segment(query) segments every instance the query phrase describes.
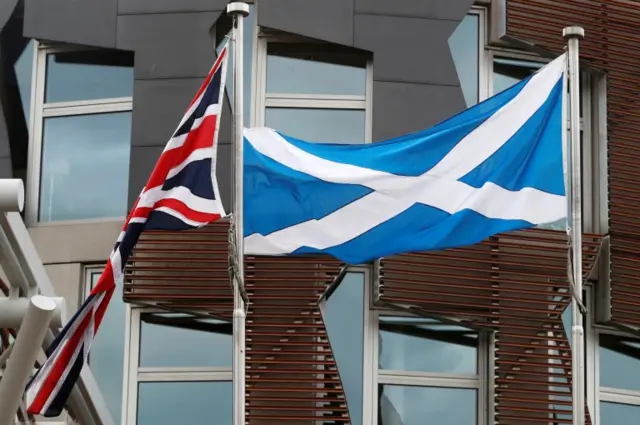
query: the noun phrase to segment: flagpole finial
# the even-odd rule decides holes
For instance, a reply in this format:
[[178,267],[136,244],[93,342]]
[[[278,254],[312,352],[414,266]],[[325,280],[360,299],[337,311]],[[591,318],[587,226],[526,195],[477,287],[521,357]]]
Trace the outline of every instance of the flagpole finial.
[[230,15],[239,15],[242,17],[247,17],[250,11],[248,3],[243,2],[232,2],[227,5],[226,9],[226,13]]
[[563,39],[568,40],[572,38],[584,39],[585,35],[585,29],[579,26],[568,26],[570,27],[565,27],[563,30]]

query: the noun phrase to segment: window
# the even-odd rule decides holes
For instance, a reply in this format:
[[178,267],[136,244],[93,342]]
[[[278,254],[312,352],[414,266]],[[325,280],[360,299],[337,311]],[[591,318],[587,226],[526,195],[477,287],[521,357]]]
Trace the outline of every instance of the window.
[[133,57],[131,53],[102,50],[84,50],[37,45],[34,97],[27,185],[27,221],[31,226],[35,223],[85,219],[117,218],[125,216],[127,206],[133,79]]
[[370,273],[363,269],[351,269],[360,271],[348,273],[333,294],[321,305],[324,321],[345,392],[351,423],[356,424],[363,424],[363,417],[364,371],[363,367],[364,357],[364,324],[365,312],[368,312],[368,306],[365,301],[365,286],[370,278]]
[[262,125],[277,129],[290,136],[309,141],[341,143],[362,143],[370,140],[371,63],[367,58],[348,49],[337,46],[298,40],[294,38],[265,33],[258,41],[256,120],[255,125]]
[[[125,338],[123,330],[126,326],[126,308],[123,298],[121,281],[116,288],[102,322],[100,329],[93,342],[89,358],[89,366],[94,376],[104,398],[111,416],[117,425],[121,423],[123,383],[125,360]],[[96,284],[104,266],[98,267],[86,267],[85,272],[85,298]]]
[[216,424],[232,425],[232,324],[213,319],[192,317],[179,313],[170,313],[132,308],[129,329],[129,346],[125,425],[172,425],[178,423],[203,423],[211,420],[212,411],[216,417]]
[[376,377],[377,383],[377,402],[378,425],[388,425],[399,423],[410,425],[423,423],[425,417],[432,418],[442,425],[473,425],[485,423],[483,417],[486,380],[485,354],[487,346],[482,335],[467,329],[442,323],[435,320],[401,315],[395,312],[380,310],[373,315],[378,328],[374,335],[377,355]]
[[473,9],[461,22],[449,39],[449,45],[467,107],[477,104],[480,99],[484,97],[484,93],[480,84],[481,79],[483,56],[481,53],[484,47],[484,18],[485,14],[483,9]]

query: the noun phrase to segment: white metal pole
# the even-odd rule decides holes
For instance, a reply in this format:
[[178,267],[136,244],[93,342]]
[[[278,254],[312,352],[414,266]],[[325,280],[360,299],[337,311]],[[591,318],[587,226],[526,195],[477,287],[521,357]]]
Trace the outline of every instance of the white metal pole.
[[249,5],[243,2],[232,2],[227,7],[226,12],[234,18],[233,40],[234,58],[233,108],[234,124],[234,178],[233,217],[235,228],[236,253],[238,268],[235,275],[236,281],[234,287],[233,338],[233,425],[245,425],[245,331],[246,317],[244,301],[239,290],[244,281],[244,233],[243,218],[244,214],[243,197],[243,20],[249,13]]
[[20,405],[26,385],[32,373],[38,354],[41,349],[45,335],[49,328],[49,324],[57,305],[52,299],[39,295],[30,298],[29,306],[18,332],[12,351],[7,361],[6,368],[0,381],[0,425],[13,425],[16,413]]
[[563,28],[563,36],[568,44],[570,120],[570,137],[571,167],[570,173],[571,189],[571,214],[570,221],[572,254],[573,258],[572,268],[575,291],[574,299],[572,303],[572,398],[573,425],[583,425],[585,421],[585,388],[584,365],[584,338],[583,317],[580,308],[582,301],[582,190],[581,163],[580,122],[580,98],[579,41],[584,38],[584,29],[576,26]]

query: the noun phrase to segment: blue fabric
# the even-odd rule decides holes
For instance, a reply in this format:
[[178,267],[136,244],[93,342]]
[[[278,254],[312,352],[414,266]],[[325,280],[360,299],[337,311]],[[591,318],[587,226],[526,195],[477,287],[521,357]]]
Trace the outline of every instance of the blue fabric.
[[[245,237],[270,234],[312,220],[318,220],[370,194],[374,191],[361,181],[338,183],[325,181],[307,173],[295,170],[262,153],[245,137],[244,179]],[[464,206],[452,213],[421,203],[415,203],[400,213],[354,238],[324,249],[318,249],[305,245],[285,254],[325,253],[352,264],[363,263],[378,258],[402,253],[450,248],[475,244],[494,234],[531,227],[537,224],[521,219],[505,219],[489,218]],[[514,100],[531,81],[530,77],[499,94],[427,130],[372,144],[349,145],[330,143],[311,143],[277,133],[277,137],[307,154],[330,161],[406,177],[420,176],[430,171],[466,137]],[[563,133],[563,78],[559,76],[543,103],[518,130],[498,149],[478,166],[457,180],[475,189],[491,183],[509,191],[536,189],[550,195],[565,196],[562,147]],[[347,221],[324,231],[338,233],[354,224]]]

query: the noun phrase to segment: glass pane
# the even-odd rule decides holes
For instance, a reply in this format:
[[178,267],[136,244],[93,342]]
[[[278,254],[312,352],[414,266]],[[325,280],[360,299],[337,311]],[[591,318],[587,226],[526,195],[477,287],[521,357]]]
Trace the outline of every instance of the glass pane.
[[475,375],[477,371],[477,356],[478,338],[477,333],[464,328],[440,323],[429,319],[402,317],[381,317],[379,323],[379,369]]
[[600,334],[599,360],[600,370],[600,386],[622,389],[633,390],[640,390],[640,341],[628,339],[619,336]]
[[42,166],[40,198],[40,221],[49,221],[114,217],[125,216],[127,204],[130,146],[131,112],[116,113],[48,118],[44,120]]
[[449,425],[475,425],[477,421],[477,397],[476,390],[472,389],[443,388],[429,387],[418,387],[387,385],[381,385],[379,395],[379,425],[422,425],[426,424]]
[[265,125],[275,129],[289,136],[312,142],[356,144],[365,143],[365,110],[315,109],[285,108],[266,108]]
[[353,95],[365,95],[366,81],[366,59],[356,57],[351,53],[323,52],[320,46],[316,45],[305,46],[298,44],[294,45],[285,43],[270,43],[268,47],[266,87],[267,93],[324,94]]
[[[121,418],[125,347],[124,329],[126,325],[125,312],[125,304],[123,300],[122,284],[118,284],[105,315],[100,329],[93,342],[89,359],[89,366],[95,377],[112,417],[116,424],[120,424]],[[101,272],[91,274],[92,281],[90,286],[93,287],[97,282]]]
[[640,406],[606,402],[600,402],[600,418],[599,425],[623,425],[637,423],[638,418],[640,418]]
[[354,425],[362,423],[363,371],[364,313],[365,309],[364,300],[365,275],[361,273],[349,273],[327,301],[325,310],[324,321],[339,370],[341,380],[345,390],[351,421]]
[[479,99],[479,16],[474,14],[466,16],[461,22],[449,39],[449,45],[461,86],[466,103],[468,107],[475,105]]
[[233,403],[231,382],[150,382],[139,384],[137,420],[136,425],[156,425],[199,424],[232,425],[232,413]]
[[48,118],[44,120],[41,184],[40,189],[40,221],[46,222],[62,220],[105,218],[106,217],[123,217],[127,210],[131,125],[131,112],[114,113]]
[[19,92],[27,126],[29,125],[31,100],[31,91],[34,55],[34,41],[30,40],[24,49],[22,53],[16,62],[14,68],[16,75]]
[[121,52],[88,51],[76,52],[48,54],[47,60],[45,102],[59,102],[124,97],[133,96],[133,62],[129,53]]
[[232,324],[212,319],[195,319],[179,313],[171,313],[161,314],[143,314],[140,333],[140,367],[232,367]]
[[[251,102],[253,48],[254,40],[253,34],[255,27],[255,8],[253,4],[249,4],[250,14],[244,19],[243,26],[243,110],[245,126],[248,126],[250,117],[252,101]],[[233,57],[233,43],[229,43],[229,58],[227,66],[227,72],[225,85],[226,89],[225,97],[229,100],[229,104],[233,109],[233,84],[234,80],[233,75],[234,64]],[[221,35],[220,40],[216,48],[216,52],[219,53],[227,39],[226,35]]]
[[541,68],[544,64],[536,62],[499,58],[495,58],[493,66],[493,93],[496,94],[501,92],[507,89],[531,75]]

